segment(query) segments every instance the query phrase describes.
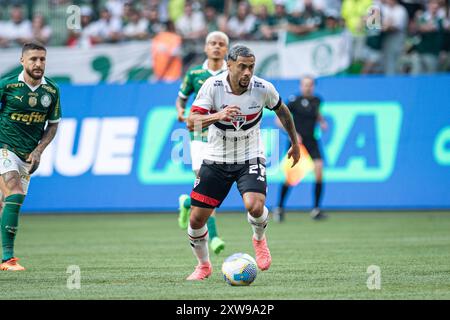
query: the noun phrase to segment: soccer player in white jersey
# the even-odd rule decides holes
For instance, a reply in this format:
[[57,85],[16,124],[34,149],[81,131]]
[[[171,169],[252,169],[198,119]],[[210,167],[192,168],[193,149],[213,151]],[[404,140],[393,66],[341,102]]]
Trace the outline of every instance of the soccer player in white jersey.
[[[218,31],[213,31],[207,35],[204,49],[207,59],[202,65],[195,66],[189,69],[185,76],[177,96],[176,105],[179,121],[185,122],[185,112],[187,100],[191,94],[197,95],[202,85],[209,77],[217,75],[227,70],[227,65],[225,59],[228,50],[229,38],[225,33]],[[203,150],[207,143],[208,128],[204,128],[200,134],[192,131],[190,133],[191,138],[190,151],[192,162],[192,170],[197,178],[202,162]],[[218,254],[225,249],[225,243],[219,236],[216,224],[215,214],[213,213],[208,219],[207,224],[209,231],[209,240],[212,251]],[[179,215],[178,222],[181,229],[185,230],[188,228],[191,205],[191,199],[188,195],[184,194],[179,197]]]
[[264,107],[275,112],[289,135],[292,144],[287,157],[293,157],[293,166],[300,160],[300,149],[294,123],[289,110],[272,84],[253,75],[255,64],[255,56],[249,48],[241,45],[236,45],[229,51],[227,63],[228,71],[208,79],[201,88],[192,106],[188,120],[188,127],[198,132],[208,126],[208,143],[203,155],[203,162],[191,195],[191,212],[188,233],[191,246],[198,263],[194,271],[186,280],[203,280],[211,275],[212,267],[209,258],[207,220],[216,207],[220,206],[235,181],[248,212],[247,217],[253,231],[253,243],[258,269],[267,270],[272,262],[265,234],[268,218],[268,210],[265,206],[267,186],[265,171],[265,156],[260,131],[260,123]]

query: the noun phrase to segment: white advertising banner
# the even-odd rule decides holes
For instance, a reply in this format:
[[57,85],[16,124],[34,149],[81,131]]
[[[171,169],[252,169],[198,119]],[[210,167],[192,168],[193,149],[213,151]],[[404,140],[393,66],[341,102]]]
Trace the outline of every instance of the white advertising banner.
[[309,75],[315,77],[336,74],[343,71],[348,68],[351,62],[351,38],[347,32],[341,31],[342,32],[332,33],[319,32],[305,36],[297,37],[285,34],[279,43],[279,59],[281,68],[280,73],[281,78],[287,79],[294,78],[298,78],[305,75]]
[[[146,81],[152,81],[151,41],[100,45],[89,48],[52,47],[48,48],[46,75],[61,83],[88,84],[93,84],[101,82],[114,83],[124,83],[131,80]],[[250,47],[256,55],[256,68],[255,73],[259,76],[267,78],[281,78],[285,79],[298,78],[304,75],[318,76],[331,75],[344,71],[350,64],[350,38],[345,32],[319,32],[301,37],[281,35],[279,42],[255,41],[242,41],[241,43]],[[21,69],[20,61],[21,49],[17,48],[0,49],[0,77],[13,73],[18,73]]]
[[[79,84],[89,84],[101,82],[106,82],[123,83],[133,79],[140,73],[142,79],[151,72],[151,54],[150,50],[151,44],[150,40],[145,42],[133,42],[117,45],[100,45],[90,48],[52,47],[48,48],[46,71],[46,76],[53,78],[57,81],[74,83]],[[0,49],[0,76],[13,72],[18,68],[21,68],[20,62],[21,48]]]

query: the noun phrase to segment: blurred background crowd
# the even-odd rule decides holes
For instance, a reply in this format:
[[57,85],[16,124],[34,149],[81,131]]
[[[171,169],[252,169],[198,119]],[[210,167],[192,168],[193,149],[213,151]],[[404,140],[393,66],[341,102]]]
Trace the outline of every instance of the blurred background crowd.
[[[183,64],[187,66],[202,59],[204,39],[208,32],[218,30],[226,32],[232,40],[248,40],[276,42],[284,31],[303,37],[319,32],[331,32],[344,29],[348,31],[352,44],[352,63],[348,73],[382,73],[386,74],[407,73],[411,74],[445,72],[450,70],[450,31],[449,0],[342,0],[250,0],[246,1],[226,0],[222,1],[216,0],[73,0],[0,0],[0,48],[17,47],[32,39],[36,39],[50,46],[91,47],[104,43],[119,43],[127,41],[149,41],[164,32],[176,35],[182,43]],[[81,17],[79,28],[68,27],[68,22],[77,22],[68,18],[74,11],[68,11],[69,5],[76,5]]]

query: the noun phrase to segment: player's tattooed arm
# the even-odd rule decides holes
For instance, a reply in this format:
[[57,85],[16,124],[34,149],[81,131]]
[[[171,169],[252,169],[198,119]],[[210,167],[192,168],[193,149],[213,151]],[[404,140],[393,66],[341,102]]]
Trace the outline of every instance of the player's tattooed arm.
[[232,105],[226,107],[220,111],[212,114],[204,114],[195,111],[190,113],[187,123],[189,131],[200,131],[204,128],[209,126],[214,123],[220,121],[229,121],[236,115],[241,113],[240,109],[237,105]]
[[298,144],[297,134],[291,113],[288,108],[283,102],[280,107],[276,110],[275,109],[276,114],[280,121],[283,127],[284,127],[288,134],[293,145],[294,144]]
[[31,174],[35,172],[39,166],[40,162],[41,154],[50,143],[52,141],[56,134],[58,126],[58,123],[48,123],[48,124],[41,139],[39,143],[36,147],[30,154],[27,160],[28,163],[31,163],[31,166],[29,170],[29,174]]
[[292,145],[288,152],[288,158],[293,158],[293,167],[299,161],[300,157],[300,150],[299,143],[295,126],[292,116],[287,106],[283,102],[280,107],[275,111],[281,123],[289,135],[290,139]]

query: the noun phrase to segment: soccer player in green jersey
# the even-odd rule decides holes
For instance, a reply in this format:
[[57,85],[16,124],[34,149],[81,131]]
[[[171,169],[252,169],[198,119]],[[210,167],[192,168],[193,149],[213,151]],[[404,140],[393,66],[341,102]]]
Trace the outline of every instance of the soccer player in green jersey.
[[41,44],[35,42],[24,44],[20,61],[24,70],[18,75],[7,77],[0,80],[0,171],[4,196],[4,204],[1,222],[1,232],[3,255],[0,270],[21,271],[26,269],[17,263],[18,259],[14,255],[14,241],[17,233],[20,208],[26,196],[31,175],[39,166],[41,155],[44,150],[55,137],[61,116],[60,98],[58,86],[51,80],[44,76],[46,61],[46,48]]
[[[181,85],[176,102],[176,107],[178,115],[178,121],[182,122],[186,121],[185,115],[186,103],[190,95],[194,93],[196,96],[205,81],[210,77],[227,70],[226,60],[224,60],[228,50],[229,39],[225,33],[219,31],[215,31],[207,34],[204,50],[208,59],[202,65],[194,66],[188,70]],[[206,145],[208,132],[206,127],[199,135],[193,131],[191,133],[191,142],[190,146],[191,152],[192,168],[197,178],[203,160],[202,151]],[[219,238],[217,231],[215,213],[209,217],[207,222],[211,249],[217,254],[224,250],[225,244],[223,240]],[[191,198],[185,194],[179,197],[179,209],[180,211],[178,221],[181,229],[187,229],[191,204]]]

